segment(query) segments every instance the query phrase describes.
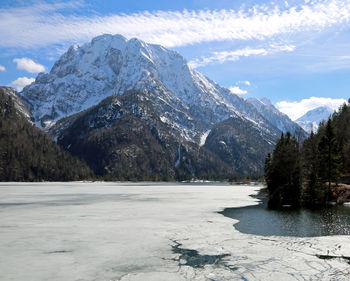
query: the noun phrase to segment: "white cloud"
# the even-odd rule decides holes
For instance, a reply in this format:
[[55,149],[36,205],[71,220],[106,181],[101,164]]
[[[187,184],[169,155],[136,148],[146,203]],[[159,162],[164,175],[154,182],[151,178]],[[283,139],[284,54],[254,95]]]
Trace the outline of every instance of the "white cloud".
[[35,80],[35,78],[34,78],[21,77],[11,82],[10,86],[14,87],[18,91],[20,92],[26,86],[34,82]]
[[242,84],[249,87],[250,85],[251,87],[251,82],[246,80],[247,81],[238,81],[237,84]]
[[189,62],[190,66],[194,68],[205,66],[209,64],[216,63],[223,63],[229,61],[238,61],[241,57],[258,56],[264,56],[278,52],[289,52],[295,49],[295,46],[280,46],[272,45],[268,48],[256,48],[258,49],[247,48],[233,51],[229,51],[213,52],[211,56],[207,57],[203,57],[195,59]]
[[[285,34],[300,33],[308,31],[314,31],[319,32],[333,26],[343,27],[350,21],[350,0],[327,0],[323,1],[307,1],[292,5],[284,3],[265,5],[256,5],[249,8],[245,6],[238,10],[227,10],[169,11],[144,12],[129,14],[111,14],[107,16],[100,16],[95,14],[91,16],[72,14],[73,9],[81,8],[82,2],[47,4],[39,4],[27,7],[0,9],[0,33],[2,37],[0,47],[41,47],[53,44],[70,44],[74,42],[82,42],[104,33],[121,34],[127,37],[137,37],[146,41],[159,44],[168,47],[181,46],[203,42],[230,40],[264,40]],[[66,13],[60,11],[65,9]]]
[[189,62],[190,66],[194,68],[205,66],[209,64],[216,63],[216,62],[223,63],[227,61],[236,61],[240,59],[240,57],[246,57],[256,55],[267,55],[267,50],[263,49],[254,49],[247,48],[239,50],[231,51],[213,52],[211,56],[207,57],[202,57],[198,59],[195,59]]
[[347,100],[343,99],[337,99],[317,97],[311,97],[307,99],[303,99],[300,101],[296,101],[292,102],[284,101],[277,102],[276,107],[282,112],[286,114],[293,120],[295,120],[302,116],[309,111],[315,108],[322,106],[327,106],[334,110],[336,110]]
[[32,73],[36,73],[45,71],[45,67],[43,65],[39,64],[28,58],[16,58],[12,60],[17,64],[17,68],[22,70],[26,70],[28,72]]
[[271,44],[270,46],[270,50],[274,51],[275,52],[293,52],[295,50],[296,46],[292,45],[277,45]]
[[229,89],[233,94],[242,95],[247,94],[247,91],[242,89],[237,86],[231,86],[233,87],[229,87]]
[[4,66],[0,65],[0,70],[1,72],[5,72],[6,70],[6,68]]

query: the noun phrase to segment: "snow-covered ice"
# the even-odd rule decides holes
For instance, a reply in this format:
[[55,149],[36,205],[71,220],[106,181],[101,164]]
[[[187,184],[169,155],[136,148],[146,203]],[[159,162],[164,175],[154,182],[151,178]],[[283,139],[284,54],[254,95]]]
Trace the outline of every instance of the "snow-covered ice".
[[0,280],[137,280],[349,280],[350,272],[349,260],[341,257],[350,257],[350,245],[348,236],[336,236],[305,238],[249,235],[238,232],[232,225],[237,222],[218,213],[226,207],[244,206],[257,204],[257,200],[249,196],[256,193],[260,186],[236,186],[221,184],[156,184],[106,183],[1,183],[0,188]]

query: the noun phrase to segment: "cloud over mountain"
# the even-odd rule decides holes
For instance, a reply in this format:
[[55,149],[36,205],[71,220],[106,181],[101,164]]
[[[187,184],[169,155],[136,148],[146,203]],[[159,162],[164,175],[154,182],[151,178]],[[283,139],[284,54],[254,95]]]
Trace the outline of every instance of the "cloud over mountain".
[[292,102],[286,101],[281,101],[276,104],[277,108],[282,112],[286,114],[293,120],[295,120],[302,116],[309,111],[318,107],[322,106],[326,106],[334,110],[336,110],[347,100],[343,99],[338,99],[318,97],[311,97],[307,99],[303,99],[300,101],[296,101]]
[[35,80],[35,78],[21,77],[19,77],[19,78],[11,82],[10,86],[14,87],[18,91],[22,91],[23,88],[28,85],[34,82]]

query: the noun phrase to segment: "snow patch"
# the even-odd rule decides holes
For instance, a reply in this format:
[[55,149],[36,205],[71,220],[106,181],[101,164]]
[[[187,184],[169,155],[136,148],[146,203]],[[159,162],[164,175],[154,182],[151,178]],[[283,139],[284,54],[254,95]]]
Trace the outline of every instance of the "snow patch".
[[200,142],[199,144],[200,146],[204,146],[206,140],[211,130],[207,130],[204,134],[202,134],[200,138]]

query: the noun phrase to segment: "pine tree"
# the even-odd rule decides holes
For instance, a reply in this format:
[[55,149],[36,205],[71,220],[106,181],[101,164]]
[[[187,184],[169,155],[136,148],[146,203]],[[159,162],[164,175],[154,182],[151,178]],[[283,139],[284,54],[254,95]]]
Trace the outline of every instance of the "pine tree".
[[337,142],[333,126],[332,120],[328,119],[324,132],[320,140],[318,147],[320,159],[320,176],[323,184],[324,183],[328,182],[328,187],[325,199],[327,202],[331,193],[331,182],[337,182],[340,175],[340,171],[341,157],[339,146]]
[[29,181],[52,180],[57,181],[74,180],[91,178],[94,175],[85,163],[70,155],[61,148],[45,133],[34,126],[17,111],[12,97],[4,92],[4,88],[0,87],[0,181]]
[[288,132],[285,137],[282,133],[280,140],[277,143],[274,151],[272,157],[267,156],[265,170],[265,176],[269,193],[269,207],[278,207],[282,205],[289,205],[296,207],[300,205],[301,176],[299,146],[298,141]]
[[302,174],[305,186],[303,194],[303,199],[307,205],[313,205],[318,201],[322,200],[324,192],[321,186],[319,178],[319,173],[320,165],[319,161],[318,140],[317,136],[311,131],[310,137],[303,142],[302,151]]
[[266,158],[265,158],[264,175],[265,180],[268,181],[270,179],[271,167],[271,161],[272,161],[271,157],[271,153],[268,153]]
[[333,125],[337,141],[340,149],[341,149],[342,167],[344,174],[350,173],[350,132],[349,128],[350,122],[350,106],[344,103],[338,113],[333,115]]
[[[330,117],[328,121],[322,121],[316,134],[312,132],[309,138],[305,140],[299,154],[295,139],[290,137],[290,134],[282,135],[276,146],[272,156],[268,155],[265,162],[265,177],[269,193],[269,205],[273,206],[277,206],[285,204],[295,204],[299,198],[299,202],[308,205],[313,205],[328,202],[331,198],[331,185],[334,181],[337,184],[340,179],[342,183],[350,183],[350,109],[349,104],[344,104],[339,110]],[[300,196],[301,187],[303,192]]]

